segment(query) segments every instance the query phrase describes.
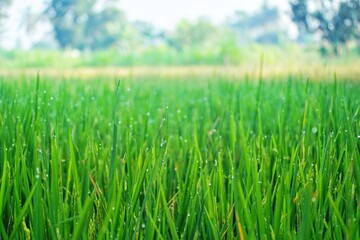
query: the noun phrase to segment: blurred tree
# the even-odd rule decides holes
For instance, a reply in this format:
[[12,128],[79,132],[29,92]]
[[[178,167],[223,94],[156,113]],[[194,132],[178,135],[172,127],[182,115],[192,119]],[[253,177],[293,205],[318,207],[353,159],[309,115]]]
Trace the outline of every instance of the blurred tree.
[[92,50],[96,49],[105,48],[113,45],[120,39],[120,32],[125,22],[125,16],[114,4],[116,0],[99,1],[95,0],[48,0],[48,7],[45,12],[49,18],[54,30],[55,39],[59,44],[61,48],[76,48],[81,50],[86,49]]
[[123,30],[126,26],[126,19],[124,14],[118,9],[114,7],[108,7],[97,12],[93,11],[89,13],[85,26],[85,32],[84,43],[85,45],[81,48],[86,48],[91,50],[102,49],[110,47],[116,45],[120,38]]
[[235,13],[235,17],[234,21],[232,25],[236,28],[256,28],[264,25],[264,23],[266,24],[278,21],[279,17],[280,17],[278,8],[270,6],[267,1],[264,1],[259,11],[255,12],[254,14],[248,15],[245,13],[240,11]]
[[183,20],[178,23],[175,30],[172,33],[166,34],[166,40],[169,46],[176,48],[174,49],[182,50],[187,47],[199,47],[208,44],[215,39],[216,39],[218,31],[216,26],[211,23],[208,19],[204,18],[199,18],[196,22],[192,23],[186,20]]
[[95,5],[95,1],[91,0],[48,0],[48,6],[45,12],[48,16],[50,21],[53,26],[54,36],[61,48],[74,48],[80,37],[81,39],[84,35],[84,28],[89,13]]
[[5,19],[6,15],[6,8],[11,5],[12,0],[0,0],[0,28],[1,28],[3,24],[3,20]]
[[238,11],[228,20],[229,26],[233,29],[238,33],[241,38],[240,41],[245,42],[249,41],[254,41],[261,43],[272,43],[277,44],[279,43],[284,32],[279,26],[280,24],[280,13],[278,8],[270,6],[267,1],[264,1],[260,10],[252,14],[248,14],[242,11]]
[[342,1],[326,0],[292,0],[290,3],[292,14],[292,20],[297,24],[300,31],[306,31],[313,34],[317,33],[320,34],[321,38],[327,42],[332,46],[333,52],[335,55],[339,55],[339,47],[345,44],[355,38],[360,44],[359,22],[360,24],[360,4],[359,0],[346,0]]
[[146,45],[155,45],[156,43],[164,40],[164,34],[163,32],[158,30],[150,23],[143,21],[136,21],[132,23],[132,24],[134,28],[138,33],[139,34],[143,44]]

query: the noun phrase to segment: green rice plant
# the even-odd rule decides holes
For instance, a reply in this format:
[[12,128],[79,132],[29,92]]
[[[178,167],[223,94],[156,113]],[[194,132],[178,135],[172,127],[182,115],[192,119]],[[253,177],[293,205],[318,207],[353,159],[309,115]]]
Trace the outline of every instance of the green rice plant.
[[194,77],[187,79],[149,76],[124,78],[119,81],[103,77],[83,79],[55,77],[36,77],[13,77],[0,81],[0,239],[271,239],[311,238],[316,239],[360,239],[360,189],[360,82],[333,76],[329,81],[317,81],[298,75],[275,79],[260,75],[260,79],[249,75],[242,78],[214,76],[210,78]]

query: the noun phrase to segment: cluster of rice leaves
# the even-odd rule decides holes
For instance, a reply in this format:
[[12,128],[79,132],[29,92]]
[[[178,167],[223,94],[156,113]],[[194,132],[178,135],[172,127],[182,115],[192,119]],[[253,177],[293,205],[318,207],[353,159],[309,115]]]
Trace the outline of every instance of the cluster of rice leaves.
[[360,238],[360,155],[360,83],[341,79],[324,82],[308,81],[300,77],[279,81],[261,81],[218,79],[214,75],[214,79],[134,79],[117,81],[109,79],[63,81],[59,78],[50,78],[25,80],[9,79],[0,82],[0,239],[6,239],[248,239],[353,239]]

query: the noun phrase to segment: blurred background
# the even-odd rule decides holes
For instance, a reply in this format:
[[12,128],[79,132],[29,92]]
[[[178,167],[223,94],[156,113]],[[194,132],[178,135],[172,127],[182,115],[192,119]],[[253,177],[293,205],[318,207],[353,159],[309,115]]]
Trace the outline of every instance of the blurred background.
[[223,0],[208,1],[204,0],[185,0],[181,1],[169,0],[48,0],[0,0],[0,68],[23,67],[73,67],[116,66],[224,65],[238,65],[258,62],[261,55],[265,54],[267,63],[311,61],[329,61],[350,63],[360,57],[360,0],[278,0],[274,1],[258,0],[247,1]]

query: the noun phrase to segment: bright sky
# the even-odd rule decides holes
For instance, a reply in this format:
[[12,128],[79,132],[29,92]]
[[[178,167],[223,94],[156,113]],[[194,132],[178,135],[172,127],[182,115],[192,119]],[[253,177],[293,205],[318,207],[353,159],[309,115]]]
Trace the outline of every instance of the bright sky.
[[[226,17],[232,15],[237,10],[242,10],[250,12],[254,11],[260,7],[263,2],[263,0],[205,0],[151,0],[153,1],[145,0],[121,0],[120,3],[121,8],[126,12],[129,18],[133,20],[138,19],[145,20],[153,23],[157,26],[163,28],[170,28],[175,25],[178,20],[184,18],[192,20],[203,16],[207,17],[216,23],[220,23],[224,21]],[[282,10],[286,10],[288,7],[288,0],[273,0],[268,2],[272,5],[279,6]]]
[[[181,19],[186,19],[193,20],[199,17],[207,17],[215,23],[220,23],[237,10],[242,10],[252,12],[259,8],[264,0],[261,0],[198,0],[120,0],[119,6],[127,15],[130,20],[140,20],[147,21],[162,29],[170,29]],[[23,32],[18,30],[21,21],[23,21],[23,12],[27,7],[31,7],[32,11],[37,12],[41,12],[43,8],[43,4],[44,0],[13,0],[13,4],[8,13],[9,17],[6,26],[5,38],[0,39],[1,45],[11,49],[18,45],[24,48],[28,48],[32,42],[48,36],[51,30],[50,26],[45,24],[38,28],[36,34],[28,36]],[[269,0],[269,4],[278,6],[285,13],[288,8],[288,0]]]

